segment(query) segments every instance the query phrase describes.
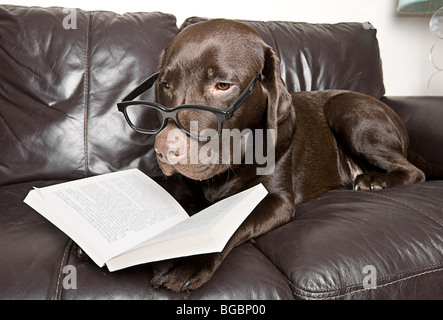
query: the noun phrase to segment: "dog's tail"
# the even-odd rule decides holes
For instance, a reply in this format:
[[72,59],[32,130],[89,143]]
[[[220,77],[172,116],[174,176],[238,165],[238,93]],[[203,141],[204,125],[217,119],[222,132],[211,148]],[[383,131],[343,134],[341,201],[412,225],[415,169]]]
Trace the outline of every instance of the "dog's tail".
[[443,166],[430,163],[427,161],[416,151],[413,148],[409,147],[408,150],[407,160],[410,162],[418,168],[423,171],[426,177],[426,180],[438,180],[443,179]]

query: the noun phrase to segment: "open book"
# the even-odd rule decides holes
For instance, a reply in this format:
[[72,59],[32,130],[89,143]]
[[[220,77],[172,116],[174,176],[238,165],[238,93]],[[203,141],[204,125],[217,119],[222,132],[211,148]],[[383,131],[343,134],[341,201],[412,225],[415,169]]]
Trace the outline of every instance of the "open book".
[[42,188],[35,188],[29,192],[24,201],[75,241],[100,268],[106,264],[109,270],[113,271],[139,264],[178,257],[222,251],[231,236],[267,193],[266,188],[261,184],[222,200],[190,217],[174,198],[152,179],[137,169],[123,171],[95,176]]

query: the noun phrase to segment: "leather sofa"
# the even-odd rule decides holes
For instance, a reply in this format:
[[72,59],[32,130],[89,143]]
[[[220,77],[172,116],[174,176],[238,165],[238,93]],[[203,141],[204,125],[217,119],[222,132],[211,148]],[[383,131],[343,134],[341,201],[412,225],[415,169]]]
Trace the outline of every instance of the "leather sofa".
[[[291,222],[233,250],[208,283],[198,290],[179,294],[149,286],[152,275],[150,265],[140,265],[112,273],[75,254],[72,240],[22,201],[30,189],[108,172],[137,167],[159,181],[164,181],[154,158],[153,137],[134,133],[116,109],[116,103],[127,93],[156,70],[159,53],[181,29],[204,18],[190,18],[178,29],[174,16],[158,12],[118,14],[104,11],[90,11],[2,5],[0,9],[0,299],[443,299],[443,181],[428,181],[422,184],[369,192],[336,189],[298,206]],[[333,89],[355,90],[381,99],[394,109],[404,121],[409,132],[412,146],[431,162],[443,165],[443,97],[386,97],[376,31],[369,23],[314,24],[307,23],[247,21],[280,56],[282,77],[290,91]],[[75,270],[75,286],[64,283],[71,270]],[[155,99],[151,92],[145,99]]]

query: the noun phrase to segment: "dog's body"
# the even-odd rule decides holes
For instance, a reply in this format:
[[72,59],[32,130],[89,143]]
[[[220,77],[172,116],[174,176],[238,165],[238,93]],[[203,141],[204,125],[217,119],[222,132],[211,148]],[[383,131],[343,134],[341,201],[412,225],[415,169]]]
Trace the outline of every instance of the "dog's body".
[[174,291],[181,291],[198,288],[209,279],[232,248],[289,221],[293,215],[296,205],[316,197],[332,189],[343,186],[356,189],[371,190],[424,182],[425,174],[408,161],[408,135],[402,122],[392,110],[378,100],[358,93],[334,90],[288,94],[279,73],[279,61],[272,49],[264,43],[254,30],[241,23],[225,20],[213,20],[188,27],[179,34],[163,52],[160,60],[157,90],[157,101],[170,108],[183,104],[208,105],[215,108],[226,109],[244,89],[251,78],[257,72],[262,75],[262,80],[256,83],[252,95],[236,112],[233,118],[224,122],[224,128],[275,130],[275,167],[272,175],[256,175],[257,164],[192,164],[178,161],[172,162],[168,155],[178,158],[190,156],[183,151],[183,146],[189,149],[189,137],[177,129],[177,125],[172,121],[156,136],[155,146],[160,167],[167,176],[178,173],[194,180],[201,193],[195,196],[204,198],[211,203],[262,182],[269,193],[235,233],[221,253],[203,255],[176,259],[155,263],[152,284],[156,287],[164,286]]

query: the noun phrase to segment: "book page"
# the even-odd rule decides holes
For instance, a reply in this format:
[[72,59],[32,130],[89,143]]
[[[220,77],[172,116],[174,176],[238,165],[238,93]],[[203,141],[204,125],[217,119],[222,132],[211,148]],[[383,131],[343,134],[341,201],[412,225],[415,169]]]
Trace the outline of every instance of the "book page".
[[232,235],[261,200],[267,195],[267,191],[262,184],[258,185],[220,201],[174,226],[155,237],[141,244],[135,248],[118,256],[113,258],[106,263],[110,271],[114,271],[134,265],[138,264],[184,256],[214,252],[220,252],[224,247]]
[[[257,190],[262,188],[262,184],[254,187],[215,203],[209,207],[170,228],[164,232],[138,245],[137,247],[141,247],[173,239],[187,236],[203,232],[209,231],[231,212],[233,208],[237,206],[248,196]],[[245,210],[242,212],[238,212],[237,216],[243,216],[244,212],[249,213]],[[223,232],[223,229],[218,231]]]
[[[37,191],[41,198],[51,207],[52,215],[61,215],[65,221],[69,221],[69,230],[63,230],[90,255],[89,251],[100,252],[101,258],[96,260],[108,259],[125,251],[137,244],[158,234],[175,224],[189,217],[185,211],[172,196],[154,181],[137,169],[132,169],[83,179],[39,189]],[[83,239],[81,244],[78,239]]]

